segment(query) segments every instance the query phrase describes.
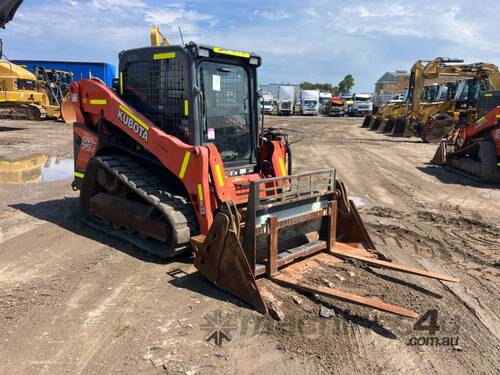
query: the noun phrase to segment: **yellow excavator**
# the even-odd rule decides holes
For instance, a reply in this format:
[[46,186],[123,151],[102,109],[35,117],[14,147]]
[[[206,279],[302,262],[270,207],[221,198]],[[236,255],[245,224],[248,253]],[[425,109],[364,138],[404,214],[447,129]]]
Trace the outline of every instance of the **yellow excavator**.
[[[461,122],[468,123],[472,121],[476,110],[475,105],[479,94],[484,91],[500,88],[500,74],[496,65],[486,63],[458,64],[448,64],[455,62],[461,62],[461,60],[453,60],[441,58],[429,62],[422,71],[419,65],[410,78],[409,100],[404,111],[397,119],[392,130],[392,135],[405,137],[418,136],[425,142],[440,142],[456,124]],[[447,96],[426,104],[422,99],[425,80],[436,79],[440,77],[449,77],[450,82],[460,80],[457,87],[453,98]],[[441,85],[444,90],[450,86]]]
[[377,130],[386,133],[392,133],[395,126],[394,126],[397,120],[403,113],[409,109],[409,105],[412,99],[417,96],[419,99],[424,87],[424,81],[421,77],[423,74],[425,68],[422,60],[417,60],[412,67],[409,82],[409,87],[403,102],[399,103],[389,103],[386,105],[379,108],[376,114],[372,115],[367,115],[364,120],[362,127],[368,128],[371,130]]
[[[9,62],[3,55],[0,40],[0,118],[29,119],[27,120],[59,119],[61,115],[60,107],[72,79],[72,73],[63,71],[45,69],[44,67],[37,67],[33,73],[23,67]],[[23,0],[7,0],[0,3],[0,27],[3,28],[10,21],[21,4]]]

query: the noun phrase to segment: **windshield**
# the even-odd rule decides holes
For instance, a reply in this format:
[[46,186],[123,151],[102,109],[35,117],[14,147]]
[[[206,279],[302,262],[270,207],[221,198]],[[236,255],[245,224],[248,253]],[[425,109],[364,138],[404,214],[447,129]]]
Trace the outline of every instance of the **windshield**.
[[444,85],[443,85],[439,87],[439,90],[436,99],[438,101],[446,101],[448,96],[448,86]]
[[308,106],[312,106],[316,105],[316,100],[306,100],[305,99],[304,104]]
[[198,79],[200,88],[204,95],[205,112],[202,136],[202,144],[208,144],[212,143],[217,146],[223,161],[249,160],[251,156],[251,135],[249,105],[249,80],[247,72],[243,67],[229,64],[205,61],[198,66]]
[[263,105],[268,106],[272,105],[272,100],[264,100]]

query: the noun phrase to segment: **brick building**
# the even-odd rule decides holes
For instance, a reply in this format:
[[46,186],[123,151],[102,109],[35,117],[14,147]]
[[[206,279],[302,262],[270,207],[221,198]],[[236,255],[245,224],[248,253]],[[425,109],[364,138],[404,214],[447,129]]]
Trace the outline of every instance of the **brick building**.
[[405,92],[408,87],[409,77],[409,73],[406,71],[397,70],[396,72],[386,72],[375,84],[375,104],[380,105],[384,104],[387,100],[391,99],[394,95]]

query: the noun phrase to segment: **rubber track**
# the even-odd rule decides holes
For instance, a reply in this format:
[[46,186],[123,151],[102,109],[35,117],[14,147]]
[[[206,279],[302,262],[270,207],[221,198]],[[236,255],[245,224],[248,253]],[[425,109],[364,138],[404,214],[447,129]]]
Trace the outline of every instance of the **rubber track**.
[[198,233],[198,223],[190,201],[184,197],[172,194],[165,190],[165,185],[156,176],[133,160],[125,156],[102,156],[93,158],[103,168],[120,180],[124,185],[147,202],[158,209],[169,221],[172,232],[172,237],[177,245],[171,246],[152,239],[144,239],[136,234],[131,234],[123,229],[118,229],[113,226],[101,225],[91,220],[84,220],[91,226],[101,231],[126,241],[148,252],[163,258],[171,257],[183,252],[188,248],[190,237]]

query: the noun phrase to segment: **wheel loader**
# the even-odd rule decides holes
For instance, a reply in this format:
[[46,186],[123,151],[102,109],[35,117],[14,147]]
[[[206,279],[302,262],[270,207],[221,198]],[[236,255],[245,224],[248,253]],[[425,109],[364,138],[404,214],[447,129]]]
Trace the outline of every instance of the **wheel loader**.
[[395,263],[377,250],[352,200],[348,197],[345,186],[337,177],[334,169],[321,169],[293,175],[291,149],[287,134],[283,130],[263,127],[258,114],[257,68],[261,65],[261,57],[254,53],[191,42],[184,45],[155,42],[153,46],[122,51],[119,55],[119,76],[112,89],[94,78],[71,83],[69,99],[65,104],[74,115],[74,144],[75,168],[73,188],[80,191],[80,203],[83,220],[91,226],[162,258],[168,258],[187,251],[193,251],[194,264],[201,274],[219,288],[236,296],[264,314],[269,310],[258,279],[267,278],[276,283],[308,293],[313,293],[407,317],[418,317],[416,312],[372,298],[313,283],[304,278],[304,272],[326,264],[336,267],[346,259],[372,266],[454,282],[455,278]]
[[433,164],[444,166],[451,168],[479,180],[483,182],[500,183],[500,90],[482,92],[477,103],[476,115],[476,119],[470,123],[466,124],[459,124],[439,146],[431,162]]

